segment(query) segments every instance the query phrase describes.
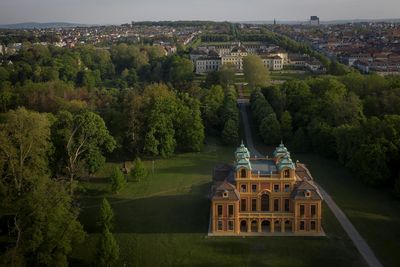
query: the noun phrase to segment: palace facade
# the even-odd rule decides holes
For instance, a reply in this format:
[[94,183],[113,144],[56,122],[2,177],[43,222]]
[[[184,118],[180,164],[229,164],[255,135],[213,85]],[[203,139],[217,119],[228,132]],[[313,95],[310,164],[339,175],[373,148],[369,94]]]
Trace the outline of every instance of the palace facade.
[[302,235],[318,235],[322,233],[321,223],[322,217],[322,197],[309,171],[304,164],[298,162],[293,163],[288,150],[282,143],[274,150],[273,157],[251,157],[249,152],[242,142],[235,152],[235,161],[233,166],[225,164],[217,166],[213,173],[213,183],[210,195],[211,201],[210,224],[209,235],[216,235],[260,235],[286,232]]
[[284,66],[289,63],[288,58],[288,53],[278,47],[274,46],[269,47],[264,44],[243,44],[239,42],[237,43],[230,43],[217,45],[201,46],[190,54],[190,58],[194,65],[196,74],[202,74],[212,72],[220,69],[224,65],[230,64],[234,66],[236,71],[239,72],[243,71],[243,58],[251,54],[259,55],[261,58],[265,67],[269,70],[282,70]]

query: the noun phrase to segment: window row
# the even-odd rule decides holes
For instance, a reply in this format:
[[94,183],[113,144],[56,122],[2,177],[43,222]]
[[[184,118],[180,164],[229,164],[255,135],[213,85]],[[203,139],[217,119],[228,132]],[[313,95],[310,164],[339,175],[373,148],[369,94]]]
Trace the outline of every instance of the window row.
[[[310,215],[313,217],[317,216],[316,215],[317,210],[317,206],[315,205],[310,205]],[[304,204],[301,204],[300,207],[300,216],[305,216],[306,212],[305,214],[305,208],[306,208]]]
[[[219,231],[223,231],[224,229],[224,221],[220,220],[218,220],[217,223],[217,230]],[[234,221],[229,219],[228,224],[227,230],[229,231],[233,231],[234,229]]]
[[[228,217],[230,217],[234,216],[234,205],[228,205],[227,208],[227,213]],[[219,217],[223,216],[223,205],[221,204],[217,204],[217,216]]]
[[[247,185],[248,184],[241,184],[240,187],[240,191],[243,192],[248,192]],[[276,192],[280,192],[280,185],[278,184],[274,184],[273,187],[273,191]],[[290,186],[289,184],[285,184],[283,190],[283,192],[290,192]],[[251,184],[251,192],[257,192],[257,184]]]
[[[310,221],[310,228],[308,228],[312,231],[315,231],[316,229],[316,221]],[[306,230],[305,225],[306,227],[306,222],[302,220],[301,222],[300,220],[299,230],[304,230],[302,231]]]
[[[251,200],[250,211],[273,211],[279,212],[280,211],[289,212],[290,210],[290,200],[288,199],[284,199],[283,207],[283,211],[280,205],[280,199],[273,199],[273,205],[272,210],[270,210],[270,200],[268,194],[263,194],[265,195],[262,195],[260,200],[261,204],[260,210],[258,207],[258,199],[256,198],[252,198]],[[249,211],[247,207],[247,199],[241,199],[240,208],[241,212]]]

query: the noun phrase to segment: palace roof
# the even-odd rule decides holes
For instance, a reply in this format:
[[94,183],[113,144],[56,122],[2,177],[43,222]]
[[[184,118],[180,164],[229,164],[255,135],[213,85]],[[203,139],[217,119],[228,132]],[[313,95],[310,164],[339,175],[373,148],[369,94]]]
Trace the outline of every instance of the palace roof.
[[303,181],[299,182],[295,189],[292,191],[291,198],[297,200],[304,200],[308,199],[315,200],[322,200],[323,198],[318,188],[314,183],[313,181]]
[[244,146],[243,141],[242,141],[240,146],[236,149],[235,154],[237,160],[241,158],[250,158],[250,154],[247,148],[247,147]]
[[294,171],[295,167],[295,166],[290,157],[290,153],[286,153],[282,158],[278,159],[277,168],[278,166],[279,171],[280,171],[286,168],[293,169]]
[[273,156],[276,157],[278,157],[286,155],[288,153],[289,153],[287,149],[284,145],[282,141],[278,147],[276,147],[276,148],[274,152],[273,151]]
[[297,177],[301,179],[299,180],[305,180],[309,181],[314,179],[313,178],[311,174],[304,164],[297,162],[296,164],[296,168],[295,172]]
[[249,170],[252,170],[252,165],[249,158],[239,158],[236,162],[236,170],[240,169],[241,168],[245,168]]
[[290,169],[295,170],[296,168],[295,164],[294,164],[286,147],[281,143],[275,150],[273,154],[275,156],[272,158],[256,158],[250,158],[250,154],[248,150],[242,142],[240,146],[236,149],[235,154],[236,161],[235,162],[235,169],[245,168],[246,169],[252,171],[253,174],[257,174],[262,176],[275,174],[285,169]]
[[247,148],[244,146],[243,141],[242,141],[241,145],[237,148],[235,152],[236,164],[236,170],[240,168],[245,168],[249,170],[252,170],[252,166],[250,160],[250,154]]
[[237,47],[233,48],[231,52],[235,53],[236,52],[242,52],[242,53],[246,52],[246,49],[243,47]]
[[276,174],[277,172],[277,167],[273,159],[251,159],[252,169],[252,173],[258,175],[256,174],[265,175]]
[[232,175],[233,177],[233,168],[231,165],[225,164],[220,164],[215,167],[213,171],[213,181],[217,182],[221,182],[225,180],[229,180]]
[[223,183],[218,183],[213,189],[211,195],[211,199],[214,200],[221,200],[234,201],[238,201],[240,198],[240,196],[234,185],[226,181],[221,182]]

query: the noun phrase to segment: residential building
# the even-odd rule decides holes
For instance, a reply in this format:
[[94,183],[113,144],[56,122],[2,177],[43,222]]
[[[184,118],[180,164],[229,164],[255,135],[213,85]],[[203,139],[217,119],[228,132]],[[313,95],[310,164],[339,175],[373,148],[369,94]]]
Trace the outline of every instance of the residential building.
[[207,53],[204,51],[197,51],[197,52],[190,55],[190,58],[194,64],[196,74],[202,74],[211,72],[218,71],[221,66],[221,58],[218,54],[218,53],[212,50]]
[[261,56],[261,58],[265,67],[270,70],[282,70],[284,65],[283,60],[280,56],[276,55],[268,55],[264,56]]
[[203,58],[198,58],[196,61],[195,70],[196,68],[196,74],[200,74],[207,73],[211,72],[218,71],[221,65],[221,58],[217,57],[205,57]]

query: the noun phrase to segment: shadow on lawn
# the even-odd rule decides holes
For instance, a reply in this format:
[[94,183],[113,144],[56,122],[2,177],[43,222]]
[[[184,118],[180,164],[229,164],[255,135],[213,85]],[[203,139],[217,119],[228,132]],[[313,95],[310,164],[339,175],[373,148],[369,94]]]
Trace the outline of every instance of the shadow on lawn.
[[[190,193],[178,195],[155,196],[131,200],[127,199],[107,198],[112,206],[115,219],[113,233],[207,233],[209,221],[209,209],[210,207],[209,200],[206,196],[211,184],[201,184],[203,185],[191,187]],[[100,205],[99,208],[83,209],[80,218],[85,227],[86,231],[90,233],[100,232],[100,228],[97,226],[96,221],[100,209]]]
[[[190,175],[194,173],[194,169],[197,167],[198,169],[198,163],[193,162],[193,163],[180,166],[157,167],[156,165],[155,173],[172,174],[188,174]],[[195,173],[198,174],[211,174],[212,167],[210,170],[202,170],[196,169]],[[204,160],[204,165],[206,165],[210,163]]]
[[[201,159],[197,156],[192,154],[186,154],[183,160],[180,156],[176,164],[168,164],[168,167],[162,163],[161,164],[157,161],[155,161],[155,173],[159,172],[165,174],[195,174],[193,173],[200,174],[207,174],[211,175],[212,170],[215,165],[215,157],[212,155],[204,155],[203,153]],[[204,166],[209,166],[209,168],[204,168]]]
[[110,178],[108,177],[85,177],[87,178],[83,178],[82,181],[87,183],[98,184],[108,184],[110,180]]

